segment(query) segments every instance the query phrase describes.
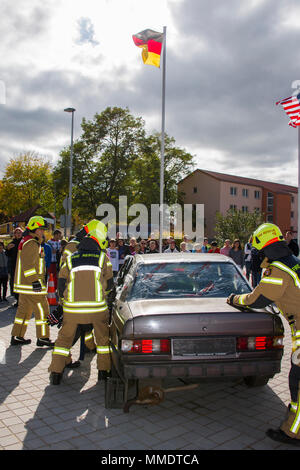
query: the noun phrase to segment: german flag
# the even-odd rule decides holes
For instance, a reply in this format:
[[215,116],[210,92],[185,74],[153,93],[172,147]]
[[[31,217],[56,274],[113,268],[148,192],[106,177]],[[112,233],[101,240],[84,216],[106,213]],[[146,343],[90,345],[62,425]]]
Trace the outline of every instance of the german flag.
[[132,36],[134,41],[135,45],[142,48],[142,57],[145,64],[153,65],[160,68],[160,58],[162,46],[163,38],[163,33],[156,32],[150,29],[146,29]]

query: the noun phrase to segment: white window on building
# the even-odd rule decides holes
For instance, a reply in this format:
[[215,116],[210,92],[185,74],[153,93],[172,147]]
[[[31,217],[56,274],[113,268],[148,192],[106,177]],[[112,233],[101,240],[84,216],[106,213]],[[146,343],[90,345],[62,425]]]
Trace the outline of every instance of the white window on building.
[[256,190],[255,189],[254,194],[255,199],[260,199],[260,191],[258,190]]
[[243,198],[244,197],[248,197],[248,189],[243,188],[242,191]]
[[291,211],[291,218],[294,218],[294,211]]
[[236,196],[237,194],[237,187],[230,187],[230,195]]
[[242,212],[247,213],[248,211],[248,206],[242,206]]
[[268,214],[267,217],[267,222],[271,222],[272,224],[273,220],[273,214]]
[[237,210],[237,206],[233,204],[230,205],[230,210],[236,211]]

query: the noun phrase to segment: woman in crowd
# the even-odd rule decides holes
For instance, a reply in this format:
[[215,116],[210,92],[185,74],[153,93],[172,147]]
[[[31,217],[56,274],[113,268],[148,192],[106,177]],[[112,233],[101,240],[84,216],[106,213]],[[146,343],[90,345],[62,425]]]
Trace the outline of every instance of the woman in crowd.
[[233,243],[232,247],[229,253],[229,255],[234,261],[241,269],[244,267],[244,253],[239,239],[235,239]]
[[142,239],[140,242],[140,254],[146,254],[148,253],[147,242],[145,239]]
[[224,246],[220,249],[220,253],[226,256],[229,256],[229,253],[231,248],[231,244],[230,239],[226,239],[224,243]]
[[119,236],[117,243],[119,244],[117,246],[118,250],[119,268],[124,264],[124,260],[126,256],[130,254],[129,246],[126,244],[122,236]]
[[155,253],[159,253],[159,251],[157,249],[157,245],[155,240],[150,240],[149,245],[149,249],[148,254]]

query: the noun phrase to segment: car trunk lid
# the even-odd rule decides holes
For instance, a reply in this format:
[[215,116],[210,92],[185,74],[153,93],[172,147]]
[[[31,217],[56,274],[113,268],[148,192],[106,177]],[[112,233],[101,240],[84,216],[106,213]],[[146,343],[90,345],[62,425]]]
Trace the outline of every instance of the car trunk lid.
[[274,329],[273,315],[263,310],[254,310],[242,312],[227,304],[225,298],[217,298],[197,299],[193,298],[179,299],[158,299],[135,301],[129,302],[128,305],[133,317],[133,332],[135,337],[183,337],[220,335],[224,336],[253,335],[274,335]]

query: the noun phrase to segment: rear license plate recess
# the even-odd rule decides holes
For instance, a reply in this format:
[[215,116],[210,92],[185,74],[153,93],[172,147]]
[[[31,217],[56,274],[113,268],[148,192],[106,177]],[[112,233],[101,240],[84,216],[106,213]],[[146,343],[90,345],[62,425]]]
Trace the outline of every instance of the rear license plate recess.
[[220,355],[228,355],[236,353],[236,342],[235,338],[226,338],[224,337],[218,338],[215,337],[205,338],[177,338],[172,340],[172,352],[173,356],[186,356],[184,355],[192,356],[205,355],[209,356]]

